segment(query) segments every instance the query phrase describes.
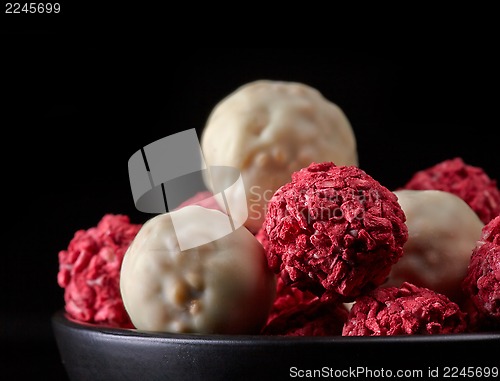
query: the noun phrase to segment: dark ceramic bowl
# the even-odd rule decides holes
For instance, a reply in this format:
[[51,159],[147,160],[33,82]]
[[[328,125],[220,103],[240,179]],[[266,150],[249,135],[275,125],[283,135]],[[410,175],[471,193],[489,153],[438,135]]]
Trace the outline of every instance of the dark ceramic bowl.
[[464,368],[464,372],[489,372],[491,378],[500,367],[500,332],[488,333],[420,336],[364,337],[295,337],[228,335],[206,335],[155,333],[135,330],[109,328],[79,323],[68,319],[61,310],[53,316],[53,327],[62,361],[72,381],[97,380],[111,381],[196,380],[274,380],[300,378],[346,378],[369,379],[405,376],[409,379],[451,376]]

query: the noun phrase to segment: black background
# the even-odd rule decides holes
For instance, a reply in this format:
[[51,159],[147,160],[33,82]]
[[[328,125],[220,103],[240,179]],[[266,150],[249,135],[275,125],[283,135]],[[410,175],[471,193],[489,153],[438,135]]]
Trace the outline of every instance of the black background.
[[125,213],[136,223],[144,222],[149,217],[134,208],[128,177],[127,163],[130,156],[143,146],[167,135],[191,128],[201,131],[210,112],[217,102],[244,83],[259,79],[269,79],[302,82],[314,87],[342,108],[351,122],[357,139],[360,167],[389,188],[403,185],[415,171],[458,155],[470,164],[482,167],[493,179],[500,179],[500,163],[498,147],[498,64],[493,49],[462,41],[434,45],[398,43],[391,47],[351,48],[341,49],[332,42],[321,48],[224,48],[173,48],[167,38],[151,47],[143,43],[148,37],[130,38],[114,34],[69,33],[65,30],[21,30],[15,28],[2,35],[2,142],[3,259],[0,268],[0,345],[7,351],[0,361],[6,379],[65,379],[50,325],[50,316],[64,306],[63,292],[57,285],[58,251],[66,248],[76,230],[94,226],[105,213]]

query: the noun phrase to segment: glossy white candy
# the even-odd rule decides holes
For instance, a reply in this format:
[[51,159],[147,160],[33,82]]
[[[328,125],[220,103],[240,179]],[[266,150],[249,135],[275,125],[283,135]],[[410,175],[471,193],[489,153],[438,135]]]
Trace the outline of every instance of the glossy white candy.
[[[121,269],[120,287],[125,307],[135,327],[142,330],[183,333],[257,334],[265,322],[275,296],[275,275],[268,269],[263,247],[244,226],[226,235],[221,234],[220,227],[227,223],[227,216],[219,211],[196,206],[187,206],[178,210],[156,216],[145,223],[126,252]],[[190,237],[207,243],[182,251],[179,247],[179,241]],[[172,216],[182,223],[176,223],[174,228]]]
[[[225,192],[229,200],[241,200],[241,192],[245,192],[248,210],[247,228],[255,233],[262,225],[265,215],[267,203],[278,188],[291,180],[291,174],[315,162],[331,161],[338,165],[358,165],[358,159],[355,136],[347,117],[339,107],[325,98],[318,90],[300,83],[260,80],[243,85],[216,105],[208,119],[202,134],[202,149],[207,165],[235,167],[241,171],[244,187]],[[235,180],[212,174],[212,181],[221,188],[227,188]],[[235,201],[232,205],[243,205]]]
[[404,281],[408,281],[446,295],[459,302],[461,281],[465,275],[472,251],[481,235],[483,224],[475,213],[462,199],[455,195],[447,192],[435,190],[400,190],[394,192],[397,196],[400,204],[406,216],[409,237],[404,247],[404,253],[402,257],[392,268],[389,278],[388,285],[399,285]]

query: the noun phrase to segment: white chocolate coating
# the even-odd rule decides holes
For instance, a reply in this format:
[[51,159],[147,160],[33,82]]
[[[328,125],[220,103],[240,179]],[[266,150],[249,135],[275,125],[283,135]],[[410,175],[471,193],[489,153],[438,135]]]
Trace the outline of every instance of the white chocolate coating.
[[[300,83],[265,80],[260,80],[243,85],[216,105],[206,123],[201,139],[202,149],[207,165],[212,166],[229,166],[238,168],[241,172],[245,188],[225,193],[229,200],[239,200],[241,196],[233,192],[245,192],[249,217],[244,225],[255,234],[264,222],[267,203],[278,188],[291,180],[291,174],[315,162],[331,161],[338,165],[358,165],[358,159],[355,135],[348,119],[338,106],[324,98],[318,90]],[[227,189],[229,179],[212,177],[215,184]]]
[[394,192],[397,196],[400,204],[406,216],[409,237],[403,248],[404,252],[402,258],[392,267],[387,284],[400,286],[403,281],[408,281],[446,295],[454,301],[459,302],[461,297],[460,285],[465,275],[473,249],[481,235],[481,231],[484,225],[473,210],[459,197],[447,192],[435,190],[399,190]]
[[[263,247],[247,229],[242,227],[227,235],[214,241],[183,251],[179,247],[177,239],[196,236],[209,237],[214,233],[210,230],[228,217],[221,212],[197,206],[187,206],[175,211],[155,216],[144,224],[125,254],[121,268],[120,285],[124,305],[135,327],[140,330],[183,333],[256,334],[264,325],[275,297],[275,276],[268,268]],[[180,214],[179,219],[191,222],[174,227],[171,217],[173,213]]]

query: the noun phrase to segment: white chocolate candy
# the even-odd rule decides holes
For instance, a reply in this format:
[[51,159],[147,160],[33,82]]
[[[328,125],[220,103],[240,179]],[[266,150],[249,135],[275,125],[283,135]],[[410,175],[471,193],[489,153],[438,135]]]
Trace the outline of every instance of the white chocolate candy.
[[[248,218],[245,225],[251,232],[256,233],[264,221],[267,203],[278,188],[291,180],[291,174],[315,162],[331,161],[338,165],[358,165],[358,159],[355,136],[347,117],[337,105],[325,99],[319,91],[302,83],[260,80],[242,86],[217,104],[209,117],[202,134],[202,150],[208,166],[229,166],[239,169],[243,178],[244,187],[227,191],[226,196],[233,204],[248,208]],[[213,183],[222,189],[229,187],[234,180],[212,174]],[[243,196],[237,192],[245,192],[247,202],[246,206],[236,202]],[[212,188],[211,182],[207,181],[207,187]]]
[[[124,305],[135,327],[142,330],[181,333],[257,334],[265,322],[275,297],[275,276],[268,268],[263,247],[244,226],[222,237],[210,242],[211,236],[220,236],[217,227],[227,220],[227,216],[218,210],[212,210],[197,206],[187,206],[175,211],[155,216],[144,224],[125,254],[121,268],[120,285]],[[208,243],[183,251],[179,249],[178,240],[200,236],[200,240]],[[190,221],[187,223],[174,225],[171,218],[174,214],[179,221]]]
[[403,249],[403,256],[392,268],[389,276],[388,285],[400,286],[404,280],[433,290],[446,295],[454,301],[459,302],[461,297],[460,287],[468,266],[472,251],[481,235],[481,231],[484,225],[473,210],[459,197],[447,192],[435,190],[399,190],[394,192],[397,196],[400,204],[405,214],[409,237]]

